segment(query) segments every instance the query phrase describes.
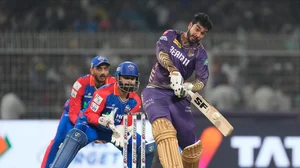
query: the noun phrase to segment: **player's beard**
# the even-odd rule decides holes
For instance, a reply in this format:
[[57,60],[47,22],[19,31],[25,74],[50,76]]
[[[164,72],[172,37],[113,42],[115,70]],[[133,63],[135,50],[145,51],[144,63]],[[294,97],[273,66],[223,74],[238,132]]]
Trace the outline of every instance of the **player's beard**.
[[96,81],[99,83],[101,83],[105,82],[106,78],[107,77],[103,74],[102,74],[98,76],[94,76]]
[[[193,36],[191,36],[190,32],[190,28],[187,32],[187,39],[190,45],[192,45],[199,42],[199,40],[197,40],[197,38]],[[193,37],[195,40],[193,41],[189,38]]]

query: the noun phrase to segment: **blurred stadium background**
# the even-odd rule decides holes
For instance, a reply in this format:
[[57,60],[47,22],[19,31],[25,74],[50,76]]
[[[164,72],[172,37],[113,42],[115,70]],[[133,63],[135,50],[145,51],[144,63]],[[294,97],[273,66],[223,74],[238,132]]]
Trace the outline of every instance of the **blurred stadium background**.
[[[214,24],[214,28],[207,36],[203,42],[209,53],[210,61],[210,73],[209,84],[204,95],[214,103],[219,101],[214,92],[221,92],[220,86],[227,81],[226,86],[233,89],[237,97],[226,98],[218,96],[222,101],[228,100],[228,107],[217,107],[221,110],[235,111],[240,109],[252,112],[261,111],[276,111],[284,113],[299,111],[300,105],[300,71],[299,67],[300,59],[300,41],[299,32],[300,14],[298,10],[300,6],[300,1],[242,1],[224,0],[202,1],[185,0],[177,1],[132,0],[116,1],[85,0],[71,1],[66,0],[54,1],[45,1],[29,0],[25,1],[11,0],[1,0],[0,11],[0,67],[1,81],[0,98],[9,93],[14,93],[24,104],[25,111],[19,118],[55,118],[59,117],[64,102],[69,96],[70,87],[79,76],[89,73],[89,64],[92,57],[98,54],[109,57],[112,63],[111,73],[113,74],[116,65],[125,60],[135,61],[140,66],[142,88],[146,85],[154,57],[155,43],[164,30],[173,28],[185,31],[188,24],[194,13],[201,11],[209,14]],[[179,10],[178,6],[182,7],[183,11]]]
[[[236,125],[238,133],[243,131],[238,129],[241,123],[272,116],[272,119],[258,120],[265,124],[267,120],[276,126],[280,125],[279,119],[287,119],[287,123],[281,123],[278,135],[282,138],[283,134],[293,132],[289,126],[283,127],[288,123],[299,128],[300,124],[297,119],[300,113],[300,0],[237,0],[167,0],[163,1],[153,0],[79,0],[75,1],[67,0],[25,0],[0,0],[0,87],[1,109],[0,118],[5,119],[59,119],[64,102],[69,96],[71,86],[78,77],[88,73],[91,58],[97,55],[107,56],[112,64],[111,73],[113,75],[115,68],[121,61],[130,60],[138,64],[141,76],[141,90],[146,85],[154,57],[155,51],[155,43],[164,31],[171,28],[186,31],[187,26],[194,14],[200,11],[209,14],[214,24],[212,31],[204,38],[203,43],[208,52],[210,72],[209,83],[201,93]],[[300,163],[292,160],[289,166],[297,163],[300,168]],[[254,125],[245,125],[245,130]],[[258,133],[262,128],[257,128]]]

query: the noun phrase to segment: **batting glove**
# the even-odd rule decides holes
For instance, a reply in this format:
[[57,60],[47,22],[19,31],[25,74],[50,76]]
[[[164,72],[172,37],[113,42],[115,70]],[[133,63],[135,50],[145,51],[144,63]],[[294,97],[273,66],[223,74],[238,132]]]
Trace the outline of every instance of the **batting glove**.
[[178,97],[181,98],[183,93],[182,93],[184,88],[183,86],[183,82],[184,80],[182,76],[178,70],[174,70],[172,71],[171,71],[169,76],[170,78],[170,87],[174,90],[174,94]]
[[181,98],[186,97],[188,95],[188,91],[192,90],[193,86],[193,84],[189,83],[184,83],[180,89],[180,92],[178,97]]

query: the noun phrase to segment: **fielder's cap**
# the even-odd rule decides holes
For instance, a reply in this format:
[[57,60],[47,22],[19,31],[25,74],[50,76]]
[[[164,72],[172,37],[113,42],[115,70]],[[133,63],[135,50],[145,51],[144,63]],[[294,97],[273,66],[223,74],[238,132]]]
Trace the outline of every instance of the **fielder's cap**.
[[91,64],[91,68],[98,66],[101,64],[105,63],[106,64],[110,65],[110,64],[107,58],[103,56],[97,56],[93,58]]

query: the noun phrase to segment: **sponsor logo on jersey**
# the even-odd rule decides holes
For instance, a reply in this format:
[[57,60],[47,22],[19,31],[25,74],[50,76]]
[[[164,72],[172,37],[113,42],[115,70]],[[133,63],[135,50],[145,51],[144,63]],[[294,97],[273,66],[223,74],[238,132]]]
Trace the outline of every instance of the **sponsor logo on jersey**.
[[77,81],[76,81],[73,86],[73,88],[77,91],[83,86]]
[[97,104],[100,105],[100,103],[101,103],[103,99],[100,95],[96,94],[93,101]]
[[180,42],[176,39],[173,40],[173,41],[177,46],[178,48],[182,48],[182,46]]
[[123,116],[122,114],[116,114],[115,117],[115,125],[117,122],[117,124],[122,122]]
[[76,91],[73,89],[72,88],[71,95],[73,98],[76,98],[77,92],[78,91]]
[[110,106],[106,106],[107,109],[114,109],[114,107]]
[[208,58],[206,58],[205,62],[204,60],[204,65],[208,65]]
[[188,56],[190,57],[194,56],[194,50],[193,49],[189,49],[188,52]]
[[92,98],[92,96],[90,95],[85,95],[84,98]]
[[90,107],[92,111],[96,112],[98,110],[99,106],[94,102],[93,101]]
[[187,66],[189,64],[190,60],[187,59],[181,52],[174,48],[176,47],[172,46],[171,45],[169,53],[173,56],[181,61],[183,65]]
[[83,108],[85,108],[89,105],[87,104],[89,103],[85,102],[84,101]]
[[159,40],[168,41],[168,40],[167,36],[161,36]]
[[126,113],[129,113],[131,109],[129,105],[126,105],[125,110]]

